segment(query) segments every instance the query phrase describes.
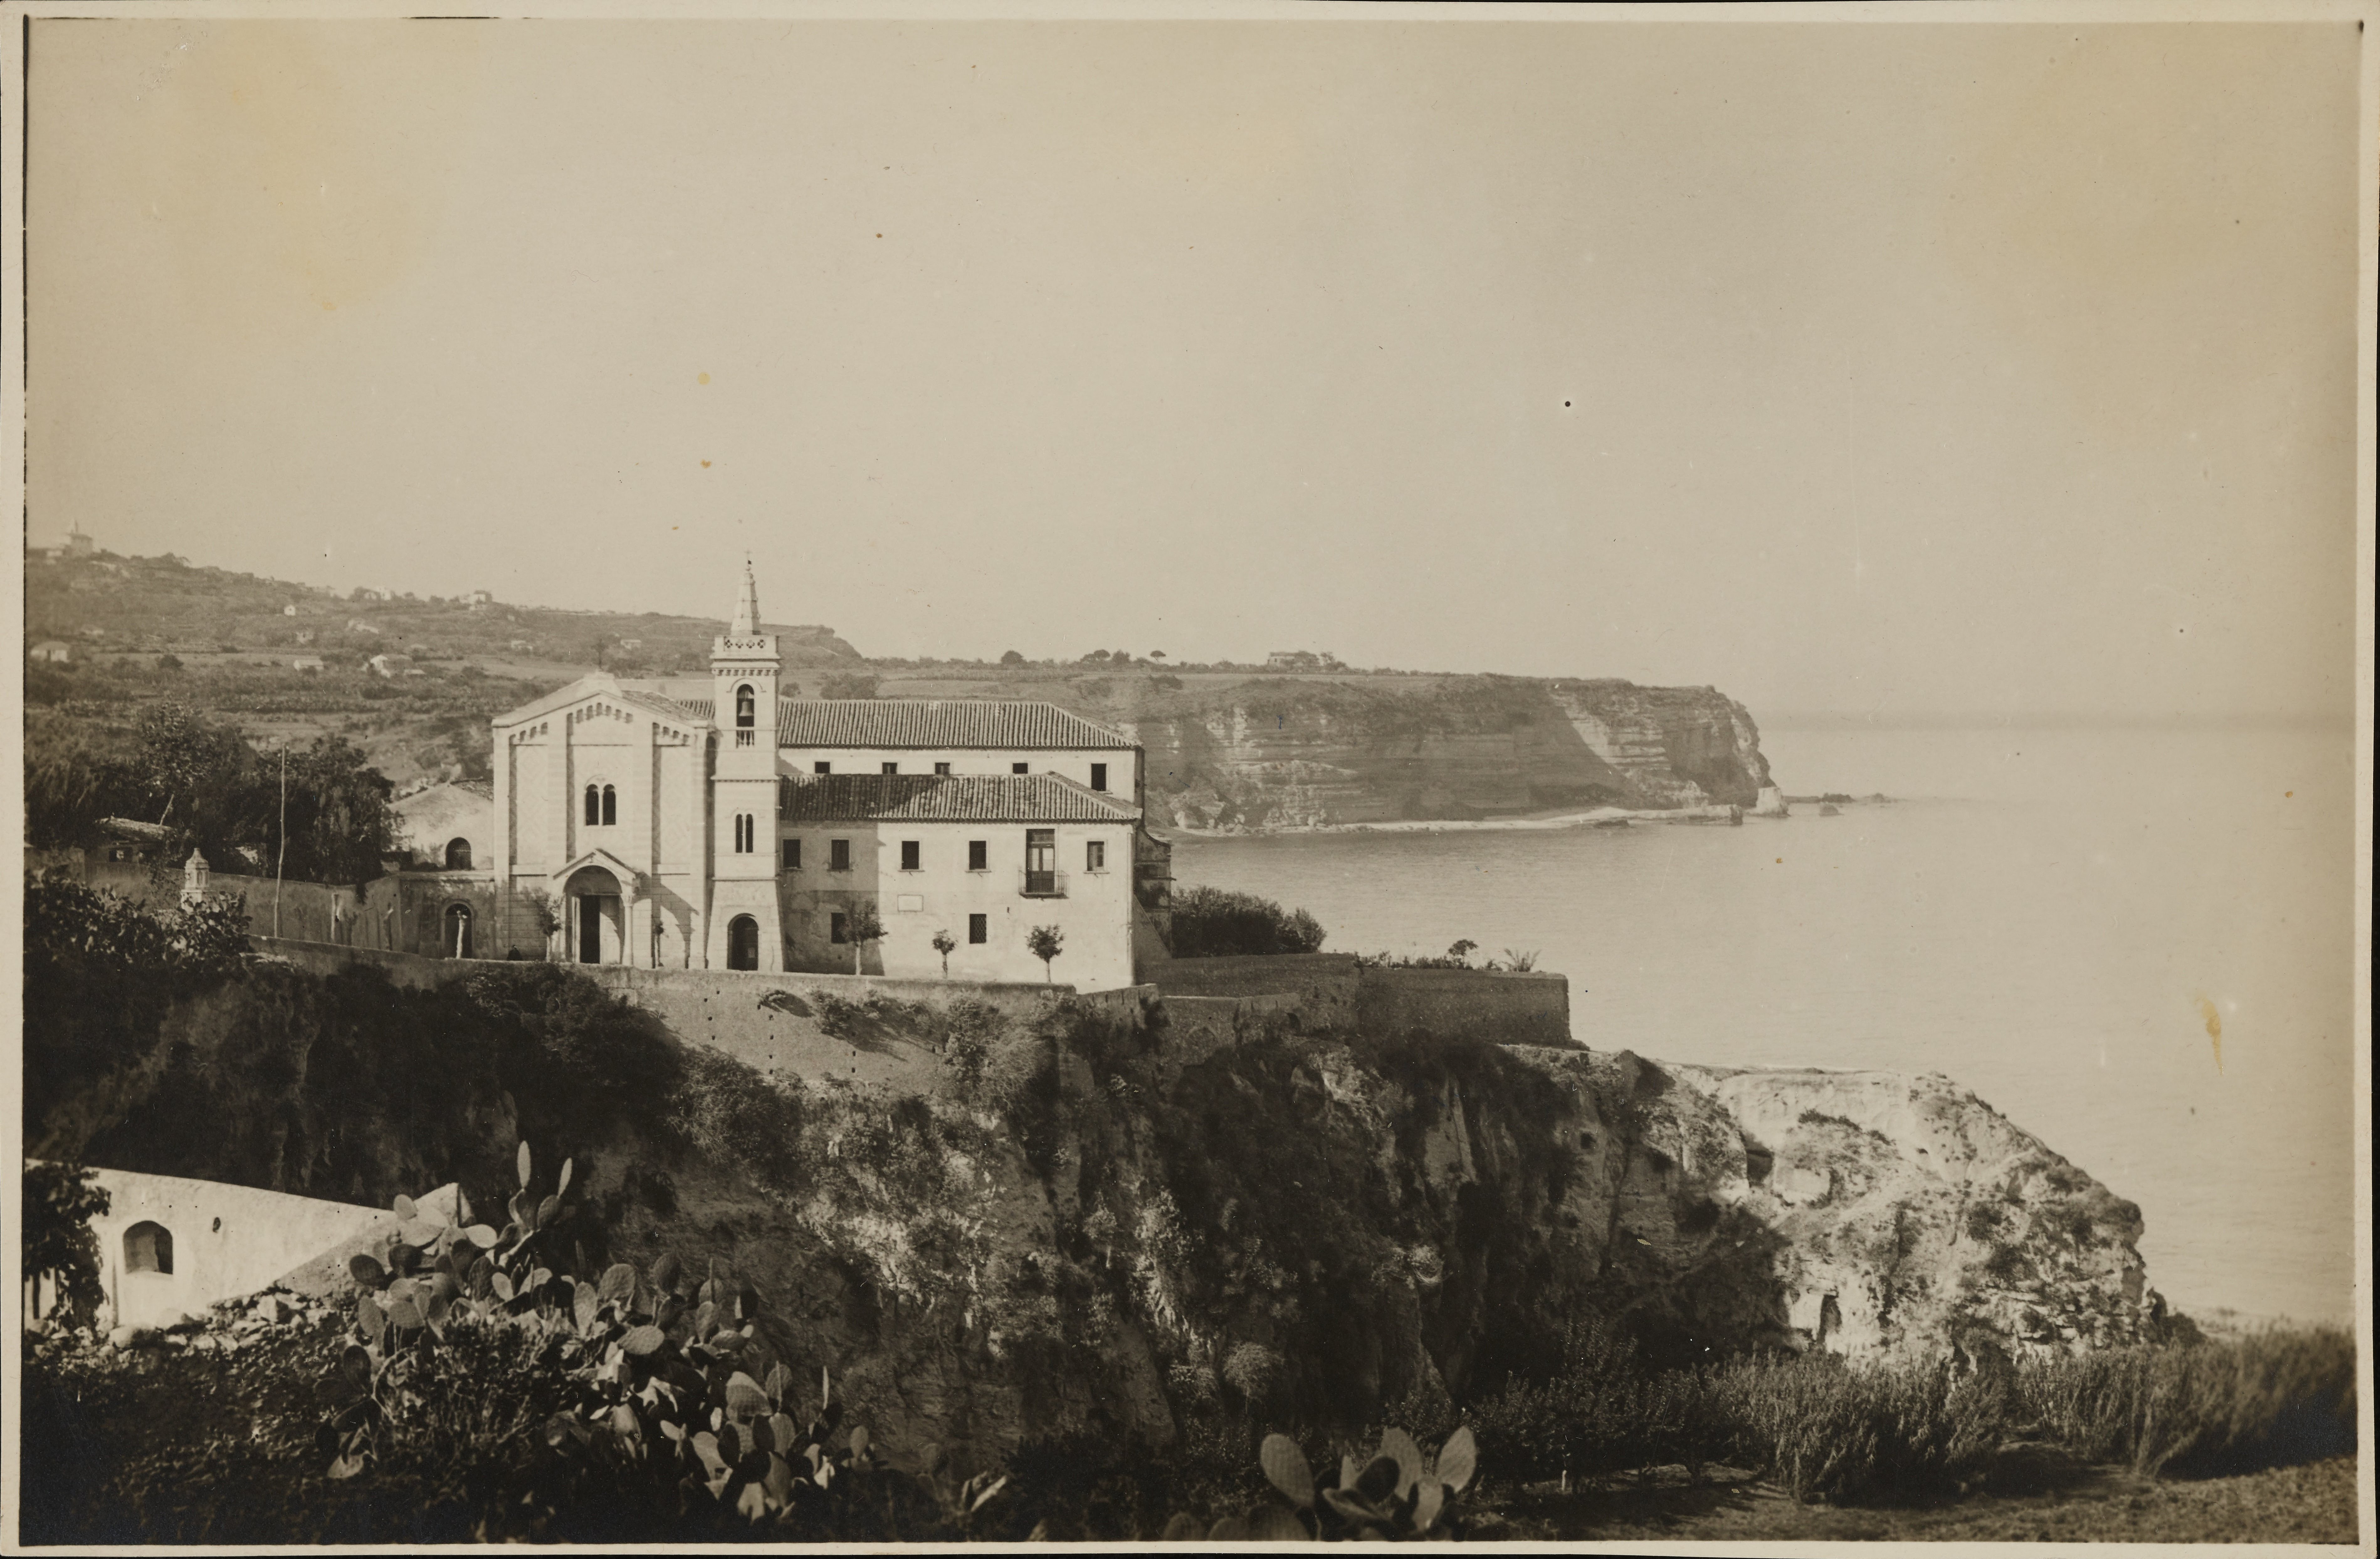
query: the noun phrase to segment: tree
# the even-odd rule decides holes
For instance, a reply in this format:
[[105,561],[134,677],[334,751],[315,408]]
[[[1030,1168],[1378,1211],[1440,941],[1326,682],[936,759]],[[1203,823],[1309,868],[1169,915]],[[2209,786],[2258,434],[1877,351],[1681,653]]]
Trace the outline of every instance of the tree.
[[171,697],[160,700],[143,713],[138,725],[140,745],[140,773],[152,801],[162,804],[156,820],[162,824],[171,816],[177,803],[184,803],[230,765],[230,748],[239,745],[236,740],[212,724],[188,704]]
[[1016,667],[1026,664],[1026,658],[1018,651],[1012,648],[1003,652],[999,663],[1004,667]]
[[941,956],[942,975],[948,978],[948,958],[957,944],[947,929],[939,929],[933,937],[931,945]]
[[1044,925],[1032,928],[1028,935],[1027,945],[1030,951],[1045,963],[1045,982],[1054,983],[1054,976],[1050,967],[1052,962],[1062,951],[1062,933],[1057,925]]
[[[281,864],[286,876],[304,881],[358,883],[380,876],[382,857],[395,849],[395,819],[391,805],[393,782],[366,763],[362,752],[338,734],[327,734],[288,760],[287,852]],[[268,862],[281,855],[280,816],[277,804],[267,813],[264,830]],[[277,764],[260,776],[267,792],[277,799],[279,773]]]
[[1447,956],[1460,963],[1467,961],[1468,955],[1477,948],[1478,944],[1467,938],[1458,940],[1450,946]]
[[878,696],[879,682],[874,675],[863,672],[830,674],[821,683],[820,697],[830,700],[856,699],[873,699]]
[[1167,659],[1167,653],[1160,649],[1149,651],[1148,659],[1153,661],[1161,661]]
[[1327,934],[1308,912],[1289,909],[1259,896],[1202,886],[1175,894],[1172,900],[1170,949],[1174,958],[1300,954],[1319,951]]
[[27,844],[37,849],[96,842],[98,818],[115,816],[138,816],[148,801],[137,751],[127,739],[49,710],[29,710],[23,728]]
[[93,1171],[78,1166],[28,1162],[22,1174],[21,1249],[28,1316],[33,1313],[40,1278],[50,1278],[58,1300],[52,1315],[61,1322],[85,1322],[105,1298],[100,1283],[100,1250],[89,1220],[110,1212],[111,1199],[105,1190],[89,1184]]
[[542,888],[531,886],[520,896],[540,937],[550,950],[551,939],[563,926],[563,920],[558,904],[552,894]]
[[176,866],[192,847],[213,862],[226,862],[236,847],[258,839],[272,801],[258,791],[259,765],[255,753],[231,731],[212,723],[187,703],[169,697],[151,706],[139,723],[140,752],[135,763],[136,779],[148,804],[158,806],[157,820],[172,829],[166,854]]
[[847,934],[855,949],[855,974],[864,973],[864,957],[867,945],[882,937],[886,934],[874,900],[860,900],[854,902],[847,914]]

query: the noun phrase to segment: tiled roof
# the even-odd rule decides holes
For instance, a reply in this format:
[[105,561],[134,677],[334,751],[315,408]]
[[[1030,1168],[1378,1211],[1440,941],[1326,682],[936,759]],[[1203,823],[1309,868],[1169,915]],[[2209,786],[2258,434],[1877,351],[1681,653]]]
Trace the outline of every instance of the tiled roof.
[[781,779],[779,816],[795,822],[906,821],[1026,822],[1129,822],[1137,818],[1139,809],[1117,798],[1091,791],[1062,776],[1045,773],[1018,776],[834,775]]
[[[778,705],[779,747],[821,747],[1050,750],[1130,749],[1132,743],[1121,734],[1047,702],[1002,700],[781,700]],[[712,717],[712,700],[681,699],[672,701],[690,718],[707,721]]]

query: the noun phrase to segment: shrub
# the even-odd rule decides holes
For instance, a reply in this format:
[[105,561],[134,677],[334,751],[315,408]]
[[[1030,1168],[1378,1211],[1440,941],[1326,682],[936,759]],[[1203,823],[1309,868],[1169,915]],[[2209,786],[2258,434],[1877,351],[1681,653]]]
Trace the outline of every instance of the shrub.
[[2142,1473],[2219,1476],[2350,1454],[2356,1450],[2355,1350],[2352,1336],[2338,1327],[2272,1329],[2233,1341],[2190,1346],[2140,1347],[2024,1363],[2017,1372],[2017,1402],[2041,1430],[2088,1461],[2124,1461]]
[[1830,1354],[1743,1360],[1721,1368],[1713,1379],[1717,1411],[1726,1421],[1737,1452],[1767,1468],[1795,1500],[1849,1504],[1902,1499],[1957,1490],[1980,1471],[2006,1432],[2008,1419],[2006,1387],[1998,1375],[1981,1372],[1958,1376],[1948,1361],[1887,1361],[1853,1366]]
[[1277,903],[1254,895],[1201,886],[1174,895],[1172,907],[1171,951],[1175,958],[1300,954],[1319,951],[1326,935],[1318,922],[1304,910],[1289,911]]
[[[783,1540],[854,1535],[906,1505],[931,1517],[931,1497],[874,1461],[864,1425],[838,1436],[843,1411],[823,1374],[817,1413],[799,1423],[795,1376],[758,1335],[759,1294],[715,1258],[699,1282],[666,1253],[646,1274],[618,1263],[598,1276],[570,1274],[571,1163],[565,1162],[552,1193],[533,1198],[529,1148],[522,1143],[506,1227],[445,1222],[435,1210],[396,1199],[402,1224],[383,1263],[356,1256],[356,1328],[329,1384],[340,1401],[317,1435],[332,1480],[348,1480],[413,1457],[407,1439],[469,1443],[496,1477],[474,1533],[483,1541],[584,1534],[627,1538],[663,1529],[687,1536],[762,1527]],[[452,1389],[511,1347],[504,1332],[530,1339],[545,1370],[536,1392],[514,1400]]]
[[57,1303],[49,1320],[59,1325],[87,1323],[105,1297],[100,1284],[99,1245],[89,1221],[110,1211],[109,1193],[89,1184],[93,1171],[76,1166],[27,1162],[22,1174],[20,1230],[22,1267],[29,1282],[46,1276],[55,1284]]
[[1651,1371],[1633,1338],[1611,1318],[1591,1315],[1572,1320],[1564,1329],[1560,1367],[1545,1383],[1511,1382],[1502,1391],[1474,1406],[1469,1415],[1483,1450],[1502,1475],[1519,1480],[1596,1475],[1651,1465],[1683,1464],[1697,1481],[1705,1464],[1725,1453],[1730,1436],[1715,1384],[1706,1371]]

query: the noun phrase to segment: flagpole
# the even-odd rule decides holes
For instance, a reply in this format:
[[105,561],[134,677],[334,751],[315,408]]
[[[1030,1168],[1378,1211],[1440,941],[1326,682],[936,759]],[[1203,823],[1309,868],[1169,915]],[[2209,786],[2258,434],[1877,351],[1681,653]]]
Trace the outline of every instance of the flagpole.
[[280,780],[279,824],[276,860],[273,935],[276,941],[281,938],[281,911],[283,867],[285,857],[286,835],[286,738],[280,743]]

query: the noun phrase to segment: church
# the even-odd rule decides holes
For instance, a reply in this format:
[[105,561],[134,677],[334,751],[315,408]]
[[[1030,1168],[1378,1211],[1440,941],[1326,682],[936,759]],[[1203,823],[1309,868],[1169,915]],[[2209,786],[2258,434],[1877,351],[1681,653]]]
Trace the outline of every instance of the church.
[[[680,684],[592,674],[493,719],[492,734],[494,938],[460,927],[457,946],[536,949],[564,961],[1068,984],[1087,991],[1132,985],[1142,964],[1163,957],[1171,847],[1144,827],[1144,754],[1130,738],[1045,702],[1001,700],[812,700],[781,697],[779,639],[761,626],[756,582],[747,562],[731,624],[713,643],[707,699]],[[1034,948],[1039,929],[1054,929],[1060,950],[1046,961]]]

